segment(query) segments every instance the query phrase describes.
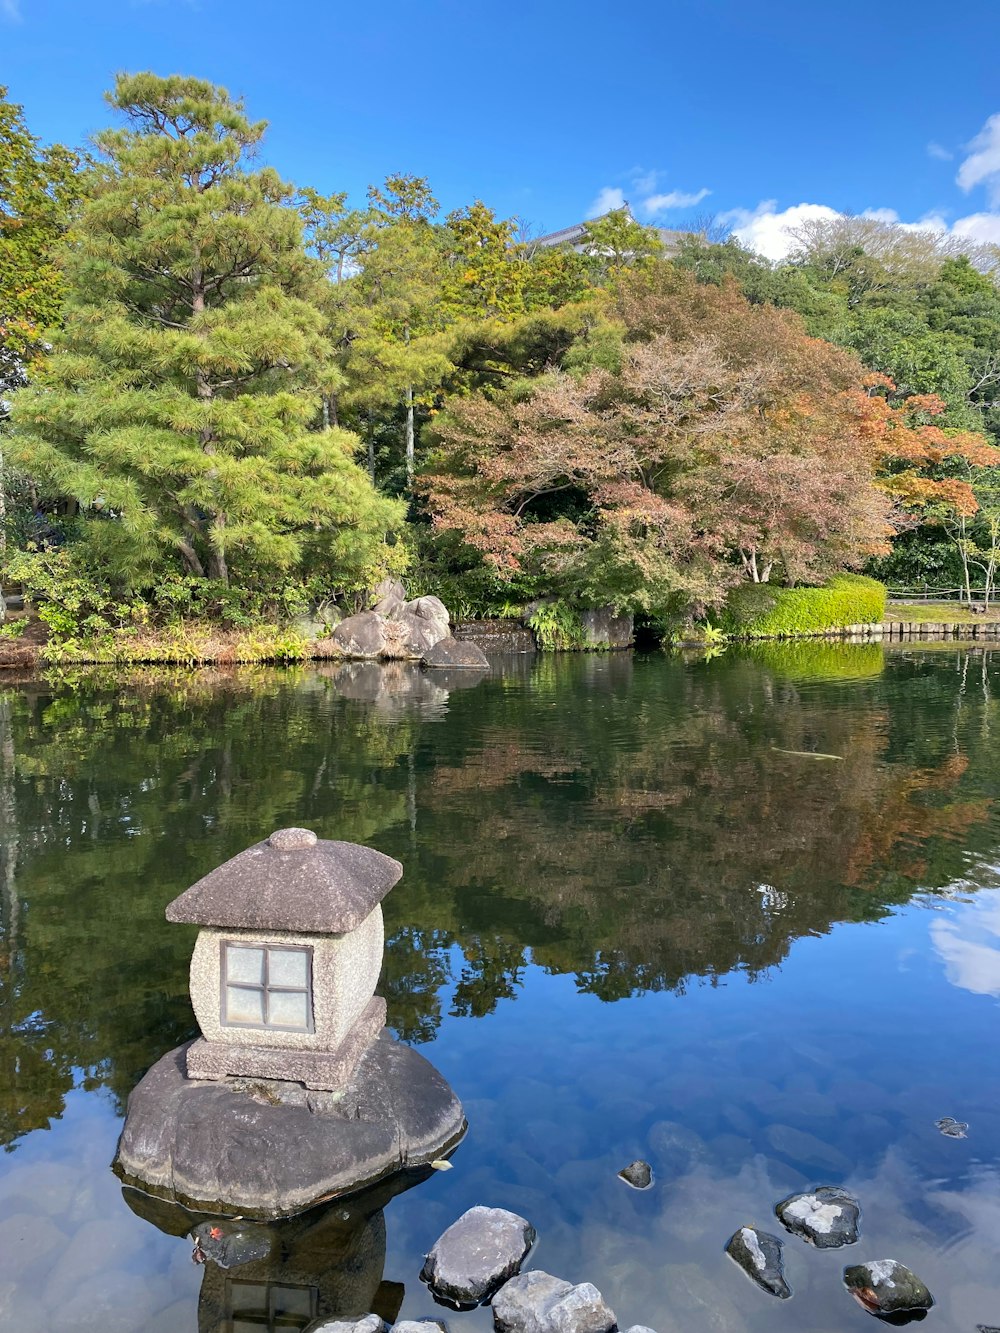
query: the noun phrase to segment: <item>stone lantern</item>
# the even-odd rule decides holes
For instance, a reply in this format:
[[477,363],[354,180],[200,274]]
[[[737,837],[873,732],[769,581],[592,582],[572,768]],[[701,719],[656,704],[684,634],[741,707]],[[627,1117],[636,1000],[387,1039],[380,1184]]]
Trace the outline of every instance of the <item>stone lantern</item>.
[[376,850],[346,842],[322,841],[308,829],[284,828],[217,867],[168,905],[167,920],[202,926],[191,961],[190,995],[202,1035],[187,1051],[186,1066],[188,1078],[217,1080],[230,1075],[298,1081],[310,1089],[335,1090],[348,1079],[385,1024],[386,1002],[374,994],[381,968],[384,938],[381,900],[403,874],[401,864]]
[[423,1170],[456,1147],[467,1129],[462,1106],[445,1079],[421,1054],[398,1041],[385,1026],[386,1002],[375,994],[383,953],[382,899],[403,874],[399,862],[372,849],[345,842],[320,840],[310,829],[280,829],[204,876],[167,906],[167,919],[201,926],[190,966],[190,993],[202,1036],[164,1054],[131,1093],[113,1169],[129,1185],[188,1206],[267,1220],[290,1216],[323,1202]]

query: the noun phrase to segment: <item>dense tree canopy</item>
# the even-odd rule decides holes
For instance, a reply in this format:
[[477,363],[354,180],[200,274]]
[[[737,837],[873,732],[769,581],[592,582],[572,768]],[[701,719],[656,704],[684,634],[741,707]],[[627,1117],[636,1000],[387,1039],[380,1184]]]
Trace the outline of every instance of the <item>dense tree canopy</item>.
[[16,402],[14,453],[21,465],[52,490],[117,519],[85,524],[86,542],[100,558],[139,578],[178,562],[189,574],[228,583],[232,566],[245,578],[313,571],[341,586],[365,586],[390,563],[384,537],[399,522],[395,506],[375,493],[354,460],[355,439],[336,429],[315,430],[321,392],[336,376],[317,303],[319,274],[303,250],[298,216],[286,203],[292,192],[271,169],[250,170],[246,157],[260,141],[265,125],[248,121],[240,102],[199,79],[121,76],[110,101],[127,118],[125,127],[98,136],[101,160],[90,175],[88,198],[62,252],[67,284],[64,325],[47,366]]
[[72,152],[39,147],[13,104],[0,100],[0,349],[8,390],[16,377],[15,433],[5,449],[26,477],[20,508],[81,515],[63,528],[72,556],[131,595],[172,570],[209,583],[355,594],[413,558],[422,585],[442,580],[475,609],[541,593],[660,612],[716,605],[738,580],[810,582],[865,564],[892,579],[953,580],[1000,564],[1000,532],[990,536],[1000,433],[1000,252],[938,232],[919,232],[871,218],[838,218],[801,227],[787,261],[773,265],[710,228],[666,238],[618,208],[572,232],[569,245],[540,244],[520,219],[499,217],[480,199],[442,215],[430,183],[418,174],[392,173],[358,207],[342,192],[291,186],[251,161],[265,131],[233,97],[201,79],[122,76],[109,100],[125,124],[97,137],[98,158],[81,174]]

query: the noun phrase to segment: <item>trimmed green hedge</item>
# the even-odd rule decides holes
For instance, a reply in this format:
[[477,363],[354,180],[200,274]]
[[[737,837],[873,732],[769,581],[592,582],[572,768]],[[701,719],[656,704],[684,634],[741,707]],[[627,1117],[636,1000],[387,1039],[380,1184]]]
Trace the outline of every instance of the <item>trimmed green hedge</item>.
[[721,627],[730,635],[741,638],[778,637],[814,634],[854,624],[880,623],[885,616],[886,587],[873,579],[861,575],[839,574],[822,587],[780,588],[765,584],[743,584],[731,591],[721,618]]

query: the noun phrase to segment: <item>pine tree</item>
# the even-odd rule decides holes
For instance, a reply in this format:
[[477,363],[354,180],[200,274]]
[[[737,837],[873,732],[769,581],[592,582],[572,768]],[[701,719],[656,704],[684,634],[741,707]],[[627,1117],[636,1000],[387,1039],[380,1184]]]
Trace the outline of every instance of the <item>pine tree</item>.
[[82,523],[88,546],[132,582],[180,564],[193,577],[262,581],[283,574],[321,574],[335,587],[356,587],[380,575],[390,554],[385,538],[402,520],[399,507],[376,494],[353,457],[358,441],[344,430],[318,428],[322,397],[332,389],[336,374],[320,308],[322,270],[303,248],[300,216],[288,203],[293,192],[269,167],[251,171],[248,160],[265,132],[226,91],[199,79],[141,74],[120,76],[108,100],[127,123],[97,137],[101,160],[92,173],[89,196],[65,247],[66,325],[43,375],[14,402],[15,445],[21,464],[52,490],[118,519]]

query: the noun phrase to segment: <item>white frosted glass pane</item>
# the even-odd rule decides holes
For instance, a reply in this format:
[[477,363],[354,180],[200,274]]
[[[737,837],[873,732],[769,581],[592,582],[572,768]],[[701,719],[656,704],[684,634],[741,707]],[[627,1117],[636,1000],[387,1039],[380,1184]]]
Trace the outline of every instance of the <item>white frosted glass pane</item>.
[[263,991],[246,989],[233,986],[227,986],[227,1021],[231,1023],[243,1023],[263,1025],[264,1021],[263,1006]]
[[275,986],[305,988],[307,984],[307,954],[302,950],[284,950],[271,948],[268,954],[269,985]]
[[272,1291],[272,1303],[274,1315],[295,1316],[311,1316],[313,1309],[312,1293],[310,1288],[297,1288],[282,1286],[273,1286]]
[[307,995],[302,992],[273,992],[269,992],[269,1025],[278,1027],[307,1029]]
[[259,985],[263,983],[263,966],[264,950],[259,948],[249,948],[227,945],[227,981],[240,982]]
[[266,1313],[268,1304],[268,1289],[267,1284],[242,1281],[236,1281],[231,1283],[230,1291],[232,1312],[237,1315]]

